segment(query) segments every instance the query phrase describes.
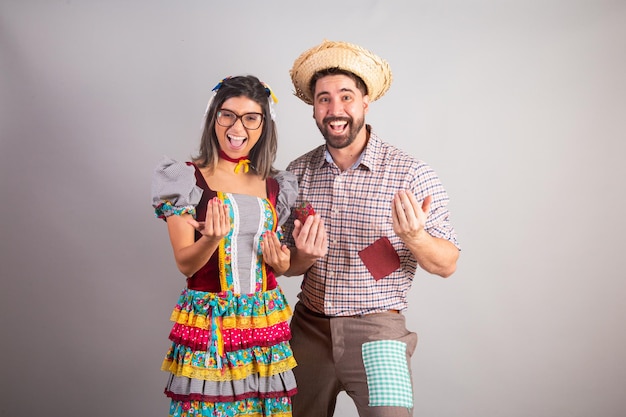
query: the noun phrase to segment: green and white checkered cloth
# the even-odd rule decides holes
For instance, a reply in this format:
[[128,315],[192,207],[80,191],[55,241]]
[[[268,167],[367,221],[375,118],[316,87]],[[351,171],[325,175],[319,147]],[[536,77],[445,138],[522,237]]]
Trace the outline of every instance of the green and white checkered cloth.
[[363,343],[362,348],[362,355],[366,373],[369,391],[369,406],[397,406],[413,408],[413,395],[410,375],[407,364],[406,351],[406,343],[393,340],[382,340]]

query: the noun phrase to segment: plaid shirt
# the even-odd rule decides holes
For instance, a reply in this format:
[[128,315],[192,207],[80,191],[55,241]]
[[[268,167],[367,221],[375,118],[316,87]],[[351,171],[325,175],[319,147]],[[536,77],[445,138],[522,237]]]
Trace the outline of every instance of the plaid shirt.
[[[432,235],[449,240],[458,247],[455,231],[449,220],[447,205],[449,198],[436,174],[429,166],[378,138],[368,125],[369,141],[359,160],[352,168],[342,172],[334,163],[323,145],[292,161],[286,169],[296,175],[299,185],[297,205],[307,200],[324,221],[329,243],[328,255],[318,260],[305,274],[298,297],[310,310],[330,316],[347,316],[367,314],[389,310],[405,310],[408,306],[407,297],[417,266],[416,259],[407,247],[393,231],[391,204],[396,191],[403,189],[412,191],[419,202],[430,194],[433,198],[425,229]],[[377,281],[372,276],[357,253],[384,235],[388,237],[399,256],[401,266],[389,275]],[[285,243],[293,248],[293,215],[285,225]]]

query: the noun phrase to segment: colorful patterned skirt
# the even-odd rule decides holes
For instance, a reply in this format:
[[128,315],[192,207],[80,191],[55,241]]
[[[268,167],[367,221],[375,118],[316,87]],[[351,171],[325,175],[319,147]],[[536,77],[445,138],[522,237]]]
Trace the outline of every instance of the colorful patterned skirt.
[[171,373],[164,393],[171,398],[170,417],[212,416],[291,416],[291,398],[296,392],[296,385],[292,370],[296,365],[289,343],[291,337],[288,322],[292,312],[282,291],[278,288],[269,291],[245,295],[228,292],[216,293],[184,289],[170,319],[175,323],[170,334],[171,346],[162,364],[162,369]]

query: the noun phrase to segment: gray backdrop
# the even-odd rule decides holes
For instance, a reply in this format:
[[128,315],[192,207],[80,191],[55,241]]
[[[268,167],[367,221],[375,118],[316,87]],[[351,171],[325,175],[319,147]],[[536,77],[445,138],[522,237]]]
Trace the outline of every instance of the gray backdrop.
[[[149,194],[152,170],[162,155],[184,160],[197,150],[202,117],[212,87],[226,75],[253,73],[271,85],[277,94],[280,149],[276,166],[283,169],[291,159],[323,142],[308,107],[293,96],[288,71],[300,52],[326,39],[356,42],[389,60],[395,78],[389,94],[371,105],[368,119],[380,136],[433,165],[452,197],[450,209],[463,249],[456,275],[446,280],[418,272],[411,291],[408,324],[421,338],[413,362],[417,416],[448,417],[609,417],[626,416],[626,341],[623,300],[626,288],[622,266],[625,226],[624,177],[626,89],[626,1],[613,0],[507,0],[318,1],[305,3],[282,1],[158,1],[0,0],[0,130],[1,260],[1,415],[99,416],[166,416],[168,403],[162,392],[167,375],[158,369],[168,344],[169,314],[184,283],[174,264],[165,225],[153,217]],[[294,304],[301,277],[279,279]],[[336,416],[356,416],[352,403],[342,394]]]

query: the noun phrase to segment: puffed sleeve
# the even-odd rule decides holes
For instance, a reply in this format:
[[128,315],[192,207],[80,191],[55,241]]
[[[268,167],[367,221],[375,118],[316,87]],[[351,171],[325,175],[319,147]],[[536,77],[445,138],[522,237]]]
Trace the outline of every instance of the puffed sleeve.
[[279,185],[279,192],[277,198],[276,208],[278,219],[278,225],[281,226],[285,223],[291,214],[291,210],[295,203],[298,192],[298,184],[296,176],[292,173],[288,171],[279,171],[274,177],[277,181]]
[[195,207],[199,202],[203,192],[201,188],[196,185],[195,171],[194,167],[183,162],[179,162],[168,157],[163,157],[155,169],[153,174],[151,190],[152,196],[152,205],[158,218],[164,219],[169,216],[174,215],[180,215],[188,213],[195,217]]

